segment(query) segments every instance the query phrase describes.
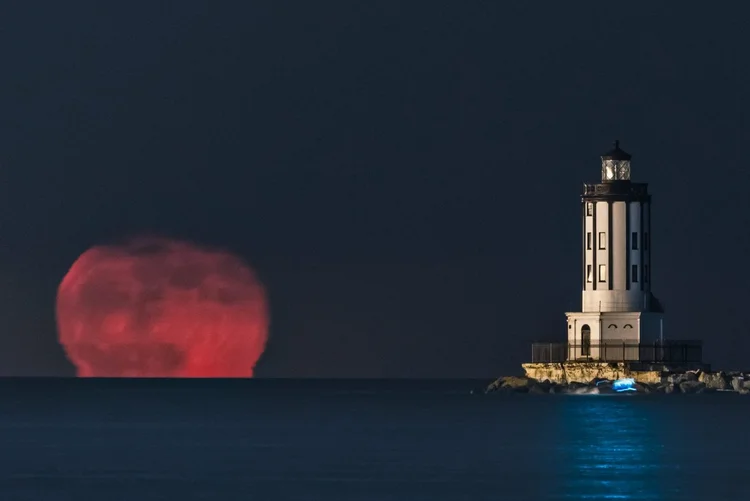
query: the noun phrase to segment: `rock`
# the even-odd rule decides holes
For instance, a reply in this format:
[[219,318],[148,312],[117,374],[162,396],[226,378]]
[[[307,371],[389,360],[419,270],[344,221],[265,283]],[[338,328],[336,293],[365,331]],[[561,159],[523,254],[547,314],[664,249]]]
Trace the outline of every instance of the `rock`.
[[572,385],[568,384],[570,385],[561,385],[556,388],[555,389],[556,393],[563,394],[570,394],[574,393],[578,386],[576,385]]
[[531,394],[548,394],[550,389],[552,385],[547,382],[542,382],[540,383],[533,383],[528,386],[528,392]]
[[706,384],[698,381],[697,382],[697,377],[695,381],[685,381],[679,384],[679,388],[681,392],[686,394],[693,393],[699,393],[705,390]]
[[[627,377],[628,371],[627,364],[623,362],[593,362],[529,363],[522,364],[526,376],[537,381],[548,381],[560,384],[575,382],[589,383],[597,379],[604,379],[613,380]],[[643,377],[660,377],[655,373],[644,373]]]
[[502,378],[501,387],[505,387],[518,388],[528,387],[532,382],[530,378],[522,376],[510,376]]
[[744,390],[744,378],[741,376],[734,376],[731,381],[731,385],[734,390],[735,391],[740,392],[743,388]]
[[634,386],[636,389],[638,393],[651,393],[651,389],[648,384],[645,384],[636,382]]
[[491,383],[485,390],[485,393],[524,393],[528,392],[532,384],[537,384],[536,382],[526,377],[510,376],[499,378]]
[[705,383],[707,389],[714,390],[723,390],[728,388],[729,384],[728,384],[726,375],[722,371],[717,373],[701,373],[698,381]]
[[[543,381],[534,381],[533,379],[529,381],[528,388],[528,393],[539,394],[547,394],[551,393],[556,384],[551,382],[547,380]],[[522,388],[519,381],[516,386],[508,385],[515,388]]]
[[485,391],[485,394],[491,393],[496,394],[505,394],[514,393],[513,389],[509,387],[502,387],[498,385],[498,386],[492,388],[488,387]]
[[[683,373],[677,372],[671,373],[662,379],[662,383],[654,382],[650,383],[635,381],[636,393],[647,394],[654,393],[673,394],[694,394],[728,389],[743,394],[750,393],[750,377],[745,377],[740,373],[707,373],[697,370]],[[498,378],[485,388],[484,393],[498,393],[502,394],[517,393],[544,394],[603,394],[616,393],[612,386],[613,381],[605,378],[595,377],[590,383],[578,382],[558,382],[547,379],[541,381],[525,376],[508,376]]]
[[502,379],[500,378],[494,381],[487,386],[485,390],[485,394],[493,392],[498,390],[500,387],[502,383]]
[[667,381],[669,384],[678,385],[683,382],[687,380],[686,374],[678,373],[676,374],[671,374],[667,377]]
[[745,395],[750,394],[750,389],[742,388],[738,393]]
[[585,383],[576,382],[572,382],[568,384],[568,389],[572,392],[577,389],[582,388],[587,388],[589,385]]
[[657,392],[658,390],[659,385],[653,384],[643,384],[642,387],[642,391],[639,387],[639,392],[646,393],[644,394],[649,394]]
[[629,376],[634,378],[637,382],[647,384],[657,384],[662,382],[662,375],[660,371],[635,371],[631,370]]
[[526,377],[539,381],[547,381],[559,383],[563,383],[566,382],[566,375],[562,363],[527,363],[522,364]]
[[505,378],[501,377],[489,384],[485,390],[485,393],[489,393],[496,392],[500,391],[503,387],[503,382]]

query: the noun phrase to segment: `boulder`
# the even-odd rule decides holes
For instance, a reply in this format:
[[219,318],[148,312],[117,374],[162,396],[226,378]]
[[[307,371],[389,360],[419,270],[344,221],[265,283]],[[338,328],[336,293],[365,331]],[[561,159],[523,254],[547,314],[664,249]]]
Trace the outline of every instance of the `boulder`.
[[735,391],[740,392],[743,388],[744,390],[744,385],[745,379],[741,376],[734,376],[731,381],[731,385],[734,390]]
[[567,385],[563,384],[553,384],[549,389],[549,393],[552,394],[558,394],[565,393],[567,389]]
[[587,387],[588,385],[587,383],[577,382],[570,382],[569,384],[568,382],[568,387],[572,389],[584,387]]
[[516,389],[517,388],[529,387],[533,380],[527,377],[521,376],[510,376],[502,378],[501,387],[508,387]]
[[672,383],[670,383],[665,386],[665,390],[663,391],[667,394],[670,394],[675,392],[675,390],[679,388],[679,387]]
[[699,381],[705,383],[707,389],[714,390],[726,390],[729,386],[726,375],[722,371],[717,373],[701,373],[699,377]]
[[498,390],[502,383],[502,381],[500,377],[488,385],[485,389],[485,394],[493,392]]
[[681,383],[688,380],[685,374],[681,373],[674,373],[676,374],[671,374],[667,376],[667,383],[675,385],[679,385]]
[[503,383],[504,379],[503,377],[497,379],[488,385],[485,390],[485,393],[491,393],[500,391],[503,387]]
[[662,373],[659,371],[630,371],[629,376],[634,378],[637,382],[647,384],[658,384],[662,382]]
[[529,391],[531,385],[537,383],[528,377],[509,376],[499,378],[488,385],[484,393],[525,393]]
[[694,381],[684,381],[679,384],[679,388],[682,393],[690,394],[691,393],[700,393],[704,391],[706,387],[705,383],[700,382],[696,380]]
[[574,393],[574,392],[577,387],[577,385],[573,385],[567,384],[569,385],[560,385],[555,388],[555,392],[559,394],[570,394]]
[[652,387],[651,389],[650,385],[636,382],[635,387],[638,393],[651,393],[652,391]]
[[531,394],[546,394],[550,393],[550,389],[552,386],[552,384],[546,381],[544,382],[535,382],[531,383],[528,387],[528,392]]

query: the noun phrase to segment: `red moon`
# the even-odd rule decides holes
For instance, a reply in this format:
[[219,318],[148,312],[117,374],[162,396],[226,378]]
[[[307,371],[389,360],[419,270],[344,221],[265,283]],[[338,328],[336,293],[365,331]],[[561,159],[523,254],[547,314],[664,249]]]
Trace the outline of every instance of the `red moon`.
[[78,258],[63,279],[58,289],[56,310],[59,339],[69,359],[76,365],[78,377],[252,377],[254,368],[266,345],[269,322],[264,289],[252,270],[238,258],[226,252],[203,248],[184,242],[158,238],[132,240],[122,245],[100,246],[89,249]]

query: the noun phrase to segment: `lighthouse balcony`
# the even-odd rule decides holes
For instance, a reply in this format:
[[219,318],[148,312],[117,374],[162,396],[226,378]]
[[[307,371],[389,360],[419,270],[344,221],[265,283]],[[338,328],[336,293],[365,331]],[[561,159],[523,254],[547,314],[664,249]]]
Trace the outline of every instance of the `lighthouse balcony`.
[[649,343],[637,343],[625,340],[620,341],[611,339],[603,343],[552,343],[536,342],[532,344],[532,363],[593,362],[639,362],[653,364],[686,364],[702,362],[702,342],[694,340],[674,340]]
[[591,292],[584,294],[583,305],[583,312],[653,312],[664,313],[664,304],[656,297],[652,293],[641,294],[629,300],[623,301],[600,301]]
[[607,199],[613,197],[619,199],[621,198],[631,200],[647,200],[649,196],[647,183],[635,183],[628,181],[615,181],[607,183],[585,183],[583,187],[582,195],[586,200],[600,198]]
[[608,302],[606,301],[587,301],[584,305],[584,312],[620,312],[643,311],[648,311],[648,305],[641,304],[637,301],[623,301],[619,302],[613,301]]

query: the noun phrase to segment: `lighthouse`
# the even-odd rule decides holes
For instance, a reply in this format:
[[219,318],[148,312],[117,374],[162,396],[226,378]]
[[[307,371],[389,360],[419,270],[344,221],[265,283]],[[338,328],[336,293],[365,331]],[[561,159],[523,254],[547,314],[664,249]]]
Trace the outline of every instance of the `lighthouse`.
[[[631,180],[631,155],[619,147],[619,141],[615,141],[612,149],[601,155],[601,182],[584,184],[581,199],[582,254],[581,285],[582,290],[581,311],[567,313],[567,360],[605,360],[608,346],[620,348],[623,359],[636,360],[640,358],[638,345],[663,341],[663,307],[652,291],[652,205],[647,183],[638,183]],[[634,353],[622,353],[631,348]]]

